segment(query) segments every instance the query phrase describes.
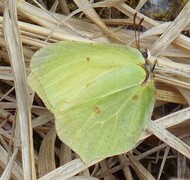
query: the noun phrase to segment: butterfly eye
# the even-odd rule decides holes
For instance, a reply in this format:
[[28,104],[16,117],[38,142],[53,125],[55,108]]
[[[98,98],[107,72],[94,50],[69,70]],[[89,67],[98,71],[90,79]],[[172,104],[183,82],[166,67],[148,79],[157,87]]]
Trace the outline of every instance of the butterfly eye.
[[147,51],[143,51],[142,53],[141,51],[142,56],[146,59],[148,58],[148,55]]
[[141,51],[142,56],[146,59],[149,59],[151,55],[149,50],[147,48],[143,51]]

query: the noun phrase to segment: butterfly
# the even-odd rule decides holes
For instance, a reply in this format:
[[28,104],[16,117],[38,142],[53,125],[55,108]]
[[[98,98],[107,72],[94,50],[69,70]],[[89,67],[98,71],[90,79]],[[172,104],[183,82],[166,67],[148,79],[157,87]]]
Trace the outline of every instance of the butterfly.
[[27,80],[29,85],[39,96],[47,107],[55,115],[55,124],[57,133],[60,139],[74,151],[79,155],[82,160],[86,163],[98,158],[104,158],[124,153],[132,149],[137,143],[141,134],[146,127],[151,117],[155,101],[156,91],[154,84],[154,79],[152,73],[148,67],[149,65],[141,53],[137,49],[124,45],[109,44],[89,43],[69,41],[62,41],[57,43],[51,44],[37,51],[32,58],[30,64],[30,73]]

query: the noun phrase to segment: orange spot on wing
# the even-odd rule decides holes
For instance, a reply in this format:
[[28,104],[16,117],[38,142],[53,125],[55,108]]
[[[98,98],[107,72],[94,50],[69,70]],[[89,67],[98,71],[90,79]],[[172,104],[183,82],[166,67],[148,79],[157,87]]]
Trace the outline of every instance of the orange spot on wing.
[[95,113],[99,114],[100,112],[100,108],[96,107],[93,109]]
[[133,100],[138,100],[139,98],[139,96],[138,95],[134,95],[133,98]]

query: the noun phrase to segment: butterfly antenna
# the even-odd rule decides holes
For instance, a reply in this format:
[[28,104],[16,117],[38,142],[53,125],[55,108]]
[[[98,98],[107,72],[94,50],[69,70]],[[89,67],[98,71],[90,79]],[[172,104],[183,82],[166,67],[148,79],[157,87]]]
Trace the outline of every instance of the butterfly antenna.
[[135,36],[135,42],[138,49],[138,44],[137,40],[138,42],[137,38],[137,34],[136,21],[137,13],[134,14],[133,23]]
[[142,18],[139,23],[138,26],[138,34],[137,38],[138,42],[137,40],[138,44],[138,48],[140,52],[140,35],[141,29],[141,25],[144,20],[144,18]]

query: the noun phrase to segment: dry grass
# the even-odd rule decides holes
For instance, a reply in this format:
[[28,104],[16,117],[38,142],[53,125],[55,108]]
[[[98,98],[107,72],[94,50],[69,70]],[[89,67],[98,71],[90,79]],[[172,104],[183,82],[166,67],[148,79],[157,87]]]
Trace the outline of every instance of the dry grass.
[[[155,75],[157,91],[156,103],[153,115],[147,129],[144,133],[139,141],[139,146],[131,152],[124,155],[115,156],[102,161],[96,160],[86,165],[67,147],[56,138],[56,133],[54,127],[54,118],[43,105],[41,101],[38,97],[34,96],[34,92],[28,89],[26,78],[29,62],[35,51],[49,43],[62,40],[70,40],[90,42],[113,43],[123,43],[135,46],[134,39],[134,31],[124,28],[133,23],[133,18],[136,11],[125,4],[123,0],[107,0],[89,5],[85,0],[73,0],[77,6],[73,7],[71,3],[67,4],[64,0],[56,1],[49,11],[36,2],[33,5],[23,1],[18,2],[17,7],[13,1],[5,4],[3,0],[0,0],[0,92],[0,167],[2,179],[37,179],[76,179],[77,177],[83,179],[96,179],[100,178],[109,179],[153,179],[166,179],[172,176],[178,178],[190,178],[190,168],[189,164],[190,154],[190,106],[190,38],[180,33],[185,30],[189,30],[190,24],[190,0],[173,22],[158,22],[138,13],[136,19],[137,23],[144,17],[142,24],[146,31],[141,34],[140,39],[142,49],[146,47],[151,51],[152,57],[149,59],[153,62],[157,59],[157,65],[155,71]],[[57,6],[56,2],[60,2],[59,9],[59,14],[53,13]],[[145,1],[141,1],[136,8],[138,10]],[[79,13],[81,17],[87,16],[87,21],[83,18],[79,18]],[[77,9],[71,13],[68,11],[73,8]],[[105,20],[102,12],[107,13]],[[37,104],[32,104],[34,97]],[[18,12],[18,21],[17,19],[16,8]],[[99,11],[97,14],[94,8]],[[72,18],[77,14],[77,18]],[[30,111],[33,113],[31,118]]]

